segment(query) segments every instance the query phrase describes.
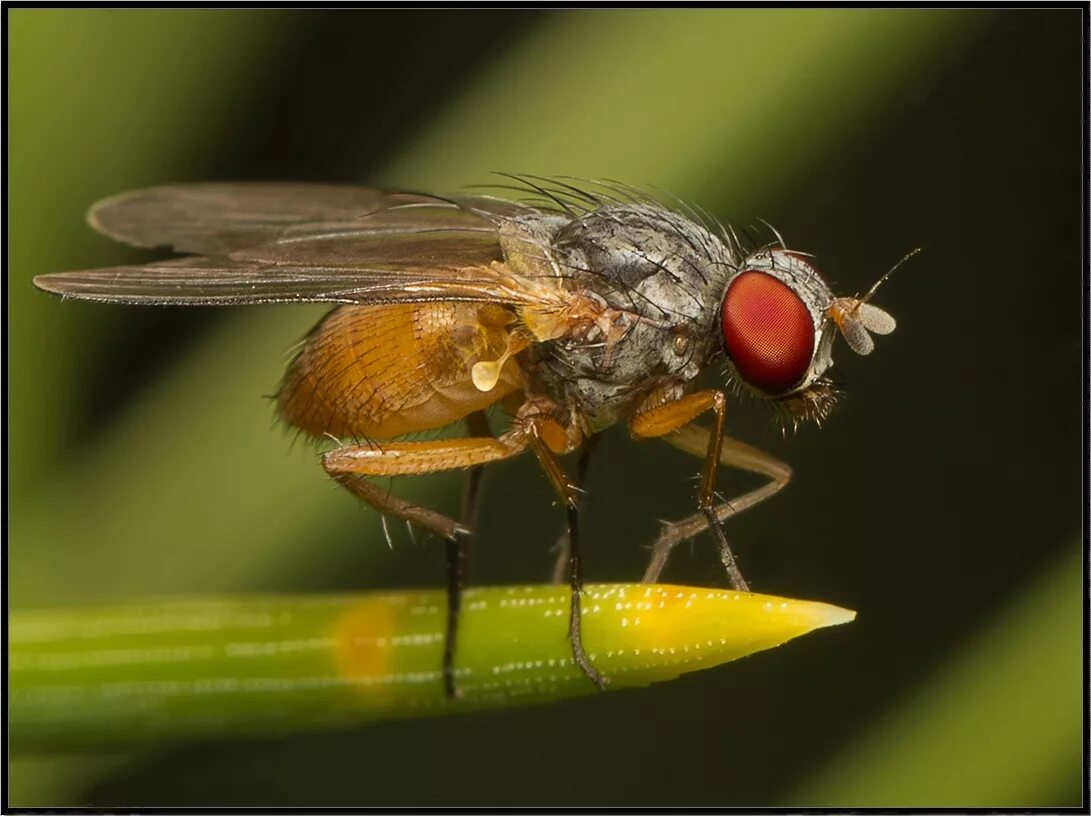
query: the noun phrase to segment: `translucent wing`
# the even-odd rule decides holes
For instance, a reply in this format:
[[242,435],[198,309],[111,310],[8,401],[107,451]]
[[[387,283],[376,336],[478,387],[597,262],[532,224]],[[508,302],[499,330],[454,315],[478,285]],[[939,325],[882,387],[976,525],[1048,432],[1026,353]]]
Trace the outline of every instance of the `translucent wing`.
[[288,302],[375,303],[442,301],[475,301],[556,307],[563,306],[564,293],[558,287],[533,283],[508,273],[502,265],[455,268],[435,266],[407,266],[358,268],[283,264],[271,265],[204,257],[189,257],[140,266],[106,268],[38,276],[34,282],[41,289],[68,297],[103,302],[150,305],[236,305]]
[[260,184],[204,184],[157,188],[125,194],[97,204],[88,216],[93,226],[111,237],[140,246],[166,246],[203,255],[146,264],[43,275],[34,280],[39,288],[69,297],[117,303],[201,305],[320,301],[344,303],[473,300],[519,304],[557,302],[557,287],[518,278],[493,261],[503,260],[497,229],[502,220],[531,211],[519,204],[485,197],[453,199],[330,185]]
[[87,216],[90,223],[97,230],[121,242],[144,247],[169,247],[180,253],[224,255],[240,249],[290,240],[327,236],[354,229],[379,235],[398,229],[462,231],[480,231],[494,226],[489,216],[513,216],[528,210],[512,202],[484,197],[447,199],[421,194],[384,191],[375,188],[314,184],[246,183],[207,183],[158,187],[121,194],[95,204]]

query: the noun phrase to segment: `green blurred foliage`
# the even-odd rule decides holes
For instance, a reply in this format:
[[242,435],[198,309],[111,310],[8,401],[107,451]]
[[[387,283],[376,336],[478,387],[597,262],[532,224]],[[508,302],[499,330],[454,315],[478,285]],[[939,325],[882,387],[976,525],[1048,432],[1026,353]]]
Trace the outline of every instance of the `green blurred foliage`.
[[[114,602],[161,594],[440,585],[439,555],[428,542],[385,548],[375,519],[324,479],[310,447],[272,430],[271,394],[288,349],[321,312],[305,307],[227,311],[143,310],[56,302],[29,287],[33,274],[144,258],[90,233],[81,216],[93,199],[135,186],[179,180],[293,178],[451,189],[505,170],[611,177],[661,186],[743,226],[768,217],[794,246],[814,252],[838,290],[859,291],[914,245],[927,251],[886,286],[879,301],[899,318],[899,330],[867,360],[836,359],[851,396],[829,427],[781,440],[756,405],[732,413],[732,431],[790,461],[798,476],[785,494],[731,524],[746,571],[759,590],[827,600],[860,610],[852,630],[658,688],[516,712],[378,725],[350,735],[204,744],[161,753],[16,765],[11,780],[22,801],[43,804],[774,804],[800,789],[828,804],[863,795],[852,758],[857,738],[881,740],[872,724],[893,718],[884,751],[979,738],[998,746],[1030,743],[1058,761],[1014,790],[1004,751],[959,794],[957,775],[919,773],[913,803],[1080,803],[1079,737],[1065,724],[1083,720],[1083,700],[1073,693],[1079,633],[1046,610],[1069,609],[1079,585],[1073,576],[1039,585],[1032,578],[1071,563],[1069,543],[1080,524],[1080,256],[1081,15],[1075,11],[823,11],[353,12],[41,11],[10,11],[9,426],[11,600],[21,606]],[[594,579],[635,578],[656,520],[688,512],[693,461],[610,432],[590,477],[589,568]],[[481,583],[539,582],[560,520],[530,462],[501,463],[484,481],[485,514],[472,574]],[[993,718],[987,736],[973,719],[942,716],[947,698],[928,691],[970,661],[972,684],[1015,676],[989,693],[1019,697],[1020,719]],[[997,628],[1044,650],[1027,659],[1069,668],[1013,676],[1010,652],[976,645]],[[453,508],[457,478],[399,481],[404,496]],[[701,546],[672,564],[672,581],[719,582],[712,555]],[[574,728],[653,749],[603,754],[570,738]],[[895,761],[869,803],[908,804]]]
[[[1084,738],[1081,718],[1075,715],[1073,702],[1082,696],[1081,655],[1071,646],[1080,640],[1085,618],[1080,589],[1082,569],[1081,549],[1074,545],[1052,571],[1037,582],[902,705],[878,719],[865,734],[818,771],[810,785],[806,783],[788,799],[792,806],[841,808],[884,807],[895,801],[902,807],[1005,808],[1060,807],[1074,803],[1064,795],[1066,781],[1079,761],[1072,748]],[[1044,690],[1042,679],[1048,677],[1048,690]]]

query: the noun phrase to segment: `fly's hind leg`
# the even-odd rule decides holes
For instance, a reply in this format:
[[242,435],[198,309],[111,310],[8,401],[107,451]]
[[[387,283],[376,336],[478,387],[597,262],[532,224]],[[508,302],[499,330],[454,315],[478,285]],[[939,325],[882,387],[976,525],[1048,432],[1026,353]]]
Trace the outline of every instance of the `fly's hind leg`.
[[328,452],[322,459],[325,470],[355,495],[372,505],[381,513],[398,517],[436,533],[446,540],[448,599],[448,615],[443,667],[444,684],[448,697],[456,696],[453,666],[459,612],[461,608],[461,571],[463,556],[460,539],[470,531],[467,527],[438,512],[412,504],[395,496],[368,480],[368,476],[421,474],[461,468],[471,468],[471,480],[476,469],[487,463],[511,457],[525,450],[529,442],[520,430],[498,438],[486,437],[453,439],[422,442],[394,442],[381,446],[351,446]]
[[[472,530],[476,529],[477,523],[478,505],[480,483],[484,465],[475,465],[469,469],[463,490],[460,520],[465,527]],[[466,418],[468,434],[473,438],[487,439],[493,437],[486,413],[482,411],[476,411]]]
[[[723,565],[734,588],[747,592],[748,586],[739,569],[722,526],[724,519],[778,491],[787,483],[791,473],[787,466],[753,448],[725,437],[723,430],[726,408],[726,397],[722,392],[711,390],[684,396],[669,391],[653,394],[631,420],[630,427],[636,437],[665,437],[673,444],[703,458],[704,462],[698,494],[698,513],[665,529],[653,547],[653,556],[644,577],[645,583],[657,580],[673,547],[707,529],[714,533]],[[721,464],[735,465],[771,476],[772,482],[731,502],[717,501],[715,488],[717,471]],[[716,416],[710,429],[691,425],[692,419],[710,410]]]
[[[470,540],[468,536],[459,536],[445,541],[446,576],[447,580],[447,614],[443,659],[443,672],[446,692],[449,698],[457,695],[454,674],[454,658],[456,652],[466,568],[469,560]],[[464,527],[471,530],[476,529],[480,483],[485,465],[478,464],[470,468],[464,484],[460,521]],[[486,414],[482,411],[476,411],[467,418],[467,428],[472,438],[491,438],[491,431]]]
[[[383,516],[393,516],[435,533],[447,540],[455,540],[458,536],[470,534],[470,530],[451,518],[439,512],[407,502],[393,494],[386,488],[364,478],[362,474],[340,470],[340,463],[330,464],[324,461],[323,465],[328,474],[355,496],[371,505]],[[332,453],[339,453],[345,449],[340,449]]]
[[418,475],[448,470],[468,468],[511,457],[525,450],[528,444],[525,439],[508,434],[499,438],[461,438],[431,441],[398,442],[338,448],[323,455],[322,462],[325,471],[356,496],[372,505],[382,513],[411,522],[450,540],[469,533],[469,529],[445,515],[403,500],[364,478],[370,476]]
[[[552,419],[530,415],[519,417],[511,430],[498,438],[470,438],[417,442],[396,442],[378,446],[351,446],[331,451],[323,456],[323,465],[327,472],[353,493],[384,512],[420,525],[450,540],[468,532],[462,525],[437,512],[417,506],[396,497],[365,479],[369,476],[421,474],[461,468],[468,468],[511,457],[531,446],[555,491],[565,504],[569,542],[569,580],[571,592],[569,634],[574,663],[601,689],[608,682],[593,666],[582,645],[580,596],[582,591],[582,572],[578,533],[578,488],[567,478],[554,453],[570,451],[581,442],[579,433],[571,428],[566,429]],[[453,674],[444,680],[448,695],[455,694]]]

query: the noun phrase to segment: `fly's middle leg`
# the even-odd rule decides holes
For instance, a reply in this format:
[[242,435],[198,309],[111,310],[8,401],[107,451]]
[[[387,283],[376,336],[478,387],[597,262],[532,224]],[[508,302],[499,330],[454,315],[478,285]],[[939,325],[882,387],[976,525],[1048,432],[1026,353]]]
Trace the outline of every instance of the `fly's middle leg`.
[[531,418],[526,423],[530,443],[543,469],[566,510],[566,528],[568,547],[568,574],[570,593],[569,638],[573,661],[599,689],[607,687],[608,679],[595,668],[583,645],[581,628],[583,579],[579,531],[579,489],[567,476],[557,460],[554,450],[546,441],[544,431],[546,425],[552,424],[557,431],[556,422]]
[[[558,537],[555,547],[557,553],[554,563],[551,582],[556,585],[565,582],[569,571],[569,556],[571,549],[568,529],[566,524],[566,529]],[[577,461],[575,483],[582,487],[585,483],[592,455],[598,444],[600,435],[589,436],[581,448],[579,457]],[[584,493],[580,492],[577,497],[577,511],[582,515]]]

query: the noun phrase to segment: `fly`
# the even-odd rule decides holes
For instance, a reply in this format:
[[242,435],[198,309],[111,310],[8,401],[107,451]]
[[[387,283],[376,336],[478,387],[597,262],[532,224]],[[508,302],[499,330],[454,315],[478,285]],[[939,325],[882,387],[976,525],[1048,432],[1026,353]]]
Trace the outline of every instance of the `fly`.
[[[353,440],[321,455],[328,475],[380,512],[436,534],[446,541],[449,611],[442,673],[448,696],[456,696],[455,652],[467,537],[473,524],[478,480],[483,465],[529,452],[535,456],[566,511],[566,540],[553,574],[570,585],[569,635],[574,663],[600,688],[606,684],[580,642],[580,484],[598,431],[622,421],[637,439],[659,438],[703,460],[694,515],[662,527],[643,580],[656,582],[674,546],[710,529],[732,587],[748,590],[722,526],[727,518],[778,493],[792,476],[788,465],[724,433],[728,397],[725,389],[696,390],[695,380],[707,367],[723,362],[728,387],[764,398],[791,424],[826,419],[838,396],[827,377],[836,334],[860,355],[872,352],[874,335],[894,331],[894,318],[869,301],[884,276],[863,297],[834,297],[809,257],[782,244],[746,248],[735,234],[685,206],[669,207],[637,190],[613,183],[511,176],[530,199],[519,202],[483,195],[446,197],[333,185],[216,183],[159,187],[112,197],[91,208],[89,224],[116,240],[142,247],[168,247],[185,256],[148,264],[43,275],[34,284],[51,293],[92,301],[154,305],[239,305],[290,302],[338,303],[307,336],[285,375],[275,400],[280,417],[315,439]],[[454,470],[471,470],[461,518],[455,519],[399,498],[372,478]],[[716,492],[716,477],[721,464],[766,476],[764,485],[726,502]],[[464,438],[406,441],[405,435],[463,421],[470,431]],[[509,429],[494,437],[483,412],[499,404],[513,417]],[[557,457],[581,449],[575,476],[568,475]],[[694,421],[711,412],[711,427]]]

